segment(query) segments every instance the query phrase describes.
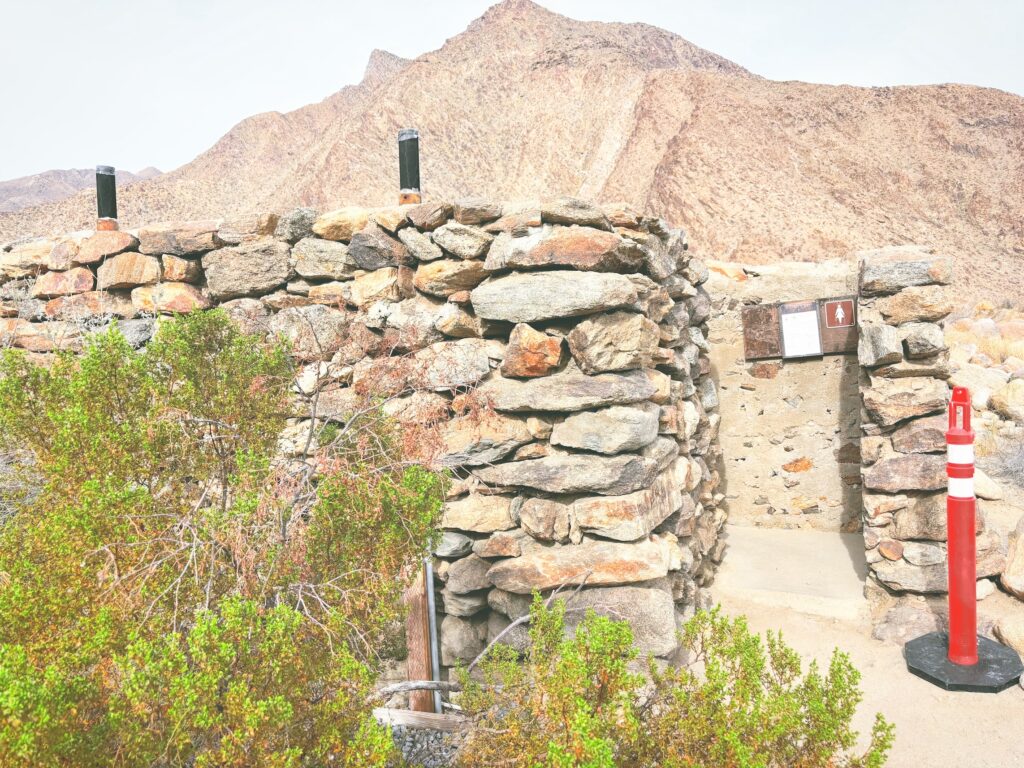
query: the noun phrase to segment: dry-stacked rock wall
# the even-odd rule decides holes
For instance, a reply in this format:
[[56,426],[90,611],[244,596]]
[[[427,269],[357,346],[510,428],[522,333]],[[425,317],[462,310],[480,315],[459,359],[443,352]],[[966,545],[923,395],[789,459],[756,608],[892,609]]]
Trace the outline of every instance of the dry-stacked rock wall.
[[[951,275],[950,261],[922,250],[890,249],[863,254],[860,269],[859,331],[858,357],[863,368],[861,380],[863,437],[861,441],[865,545],[871,576],[889,591],[927,594],[946,592],[946,470],[945,437],[951,368],[941,323],[953,309],[948,286]],[[983,513],[978,515],[977,572],[979,579],[999,574],[1006,563],[999,536],[985,529]]]
[[[404,423],[434,423],[431,458],[456,476],[442,516],[443,536],[435,554],[443,665],[471,659],[527,609],[531,592],[585,583],[574,604],[632,620],[642,650],[668,656],[675,648],[676,614],[701,602],[724,548],[717,465],[718,400],[708,355],[708,269],[688,251],[684,233],[622,206],[599,207],[577,200],[510,205],[475,199],[376,209],[349,207],[321,214],[310,209],[222,221],[162,224],[125,232],[87,232],[8,245],[0,254],[0,342],[41,354],[80,347],[86,333],[115,321],[133,344],[145,344],[159,316],[220,306],[247,331],[286,338],[298,363],[296,412],[281,439],[282,452],[303,458],[311,447],[310,425],[346,420],[367,396],[377,397],[386,413]],[[520,645],[526,634],[519,626],[503,640]]]

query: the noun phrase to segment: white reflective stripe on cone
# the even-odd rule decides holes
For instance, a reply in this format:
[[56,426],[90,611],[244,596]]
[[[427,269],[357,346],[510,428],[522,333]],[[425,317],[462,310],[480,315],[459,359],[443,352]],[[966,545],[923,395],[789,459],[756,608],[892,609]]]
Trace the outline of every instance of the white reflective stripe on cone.
[[973,444],[948,444],[947,448],[948,462],[952,464],[964,465],[973,464],[975,461]]
[[974,478],[954,478],[950,477],[948,480],[948,495],[953,498],[970,499],[974,498]]

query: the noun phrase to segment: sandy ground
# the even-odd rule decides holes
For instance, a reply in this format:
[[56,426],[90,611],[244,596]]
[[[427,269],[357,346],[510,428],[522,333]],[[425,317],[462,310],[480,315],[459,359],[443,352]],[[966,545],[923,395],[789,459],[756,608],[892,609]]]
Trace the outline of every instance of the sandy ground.
[[964,768],[1024,768],[1024,690],[1017,685],[997,695],[946,692],[907,672],[901,647],[872,639],[866,601],[861,595],[862,554],[860,535],[751,528],[729,526],[729,548],[713,587],[714,598],[730,613],[745,613],[752,629],[762,632],[768,629],[781,630],[788,643],[807,657],[826,664],[834,646],[848,653],[861,673],[864,699],[854,724],[863,733],[868,733],[876,710],[896,724],[896,742],[888,764],[893,768],[918,768],[922,766],[956,766]]

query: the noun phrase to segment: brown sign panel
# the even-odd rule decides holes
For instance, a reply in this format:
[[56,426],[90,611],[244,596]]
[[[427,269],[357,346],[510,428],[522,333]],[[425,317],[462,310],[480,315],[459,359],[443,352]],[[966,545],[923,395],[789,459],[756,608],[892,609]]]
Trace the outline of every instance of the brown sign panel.
[[756,360],[770,358],[777,358],[782,356],[779,320],[779,310],[778,305],[753,305],[743,307],[741,314],[743,327],[744,349],[745,360]]
[[819,300],[821,317],[820,324],[822,343],[822,350],[824,354],[833,354],[856,353],[858,337],[857,330],[856,301],[855,297],[838,297]]

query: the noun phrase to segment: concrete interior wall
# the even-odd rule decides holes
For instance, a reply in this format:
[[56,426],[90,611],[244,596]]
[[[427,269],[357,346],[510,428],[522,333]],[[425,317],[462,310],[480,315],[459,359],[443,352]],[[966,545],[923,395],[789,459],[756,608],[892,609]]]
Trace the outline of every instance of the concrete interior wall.
[[714,307],[708,324],[712,375],[719,385],[723,484],[730,523],[778,528],[807,528],[829,531],[857,531],[860,526],[860,407],[857,354],[834,355],[804,360],[745,362],[741,314],[743,305],[857,295],[857,267],[848,261],[817,263],[784,263],[754,266],[711,262],[707,288]]

